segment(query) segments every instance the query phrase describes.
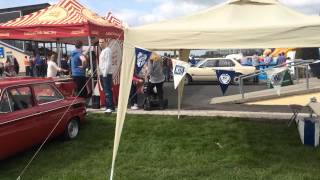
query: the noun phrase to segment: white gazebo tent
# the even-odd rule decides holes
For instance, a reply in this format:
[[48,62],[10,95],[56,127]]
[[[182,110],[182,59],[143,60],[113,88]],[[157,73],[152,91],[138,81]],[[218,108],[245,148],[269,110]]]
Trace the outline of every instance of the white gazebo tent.
[[[193,15],[134,28],[127,28],[125,31],[123,59],[120,84],[120,93],[116,126],[111,177],[113,176],[114,163],[117,153],[126,112],[132,76],[135,65],[134,56],[134,47],[136,46],[154,50],[179,50],[182,56],[179,58],[186,61],[191,49],[239,48],[258,48],[281,47],[320,47],[320,18],[316,16],[308,16],[297,12],[284,6],[276,0],[230,0],[225,3],[210,8],[206,10]],[[182,95],[183,83],[179,88],[179,94]]]

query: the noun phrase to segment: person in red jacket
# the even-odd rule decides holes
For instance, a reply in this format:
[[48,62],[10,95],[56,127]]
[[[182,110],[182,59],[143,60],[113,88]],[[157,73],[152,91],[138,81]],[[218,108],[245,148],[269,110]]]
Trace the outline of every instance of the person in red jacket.
[[130,93],[130,99],[129,97],[130,101],[131,109],[134,110],[135,110],[139,109],[138,104],[138,95],[140,87],[142,87],[143,83],[144,82],[142,78],[141,78],[136,75],[134,75],[132,81],[132,83]]

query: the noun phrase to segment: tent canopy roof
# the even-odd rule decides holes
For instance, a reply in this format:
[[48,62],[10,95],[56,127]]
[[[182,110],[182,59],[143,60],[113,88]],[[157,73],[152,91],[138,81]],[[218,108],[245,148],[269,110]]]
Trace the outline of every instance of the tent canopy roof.
[[278,3],[278,0],[229,0],[229,2],[228,0],[229,4],[236,3],[246,3],[246,4],[250,3],[254,3],[267,4],[273,4]]
[[[221,29],[225,30],[226,28],[239,29],[243,29],[263,27],[272,26],[285,26],[290,25],[311,24],[315,22],[319,22],[320,18],[316,16],[308,16],[297,12],[282,5],[275,0],[232,0],[227,3],[212,7],[208,9],[193,15],[179,18],[176,19],[138,27],[137,29],[145,30],[159,28],[164,29],[160,27],[166,26],[171,30],[184,30],[187,28],[190,30],[211,30]],[[252,4],[251,2],[260,2],[256,4]]]
[[[235,48],[278,47],[283,47],[320,46],[320,38],[315,42],[311,43],[307,41],[303,43],[302,39],[296,36],[311,37],[310,31],[315,35],[314,28],[320,28],[320,18],[317,16],[308,16],[288,8],[280,3],[276,0],[230,0],[225,3],[212,7],[208,9],[192,15],[161,22],[133,28],[128,28],[126,36],[131,43],[143,47],[153,49],[180,49]],[[270,41],[276,38],[281,39],[283,43],[277,43],[281,41]],[[250,43],[254,41],[260,41],[265,44]],[[292,43],[294,38],[298,38],[296,43]]]
[[0,24],[0,39],[22,39],[43,40],[47,40],[59,38],[82,37],[92,36],[99,37],[109,37],[120,36],[123,30],[121,24],[111,22],[111,21],[100,16],[85,7],[75,0],[62,0],[58,3],[31,14]]

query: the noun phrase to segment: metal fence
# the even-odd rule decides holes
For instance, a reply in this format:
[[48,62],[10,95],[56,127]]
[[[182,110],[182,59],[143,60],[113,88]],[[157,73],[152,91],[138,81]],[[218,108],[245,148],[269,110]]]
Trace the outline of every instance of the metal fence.
[[244,99],[244,93],[245,95],[244,88],[244,80],[246,79],[253,78],[256,76],[257,76],[267,73],[265,72],[271,69],[274,68],[286,67],[291,68],[293,67],[295,69],[294,72],[295,78],[298,82],[299,80],[299,68],[301,68],[301,67],[305,69],[306,84],[306,88],[308,91],[310,87],[310,83],[309,78],[310,80],[309,64],[313,63],[316,61],[314,60],[305,60],[297,59],[290,62],[284,64],[273,66],[274,67],[258,70],[254,73],[239,76],[239,89],[241,96],[242,94],[242,99]]

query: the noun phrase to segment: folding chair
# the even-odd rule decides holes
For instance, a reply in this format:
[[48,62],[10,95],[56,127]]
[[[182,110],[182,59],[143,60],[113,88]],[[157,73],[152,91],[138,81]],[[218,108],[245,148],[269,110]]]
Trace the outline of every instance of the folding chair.
[[303,107],[303,106],[295,104],[291,104],[290,106],[289,104],[290,109],[292,110],[293,114],[289,120],[287,124],[289,128],[289,126],[293,123],[291,122],[296,121],[297,118],[299,113],[302,111]]

